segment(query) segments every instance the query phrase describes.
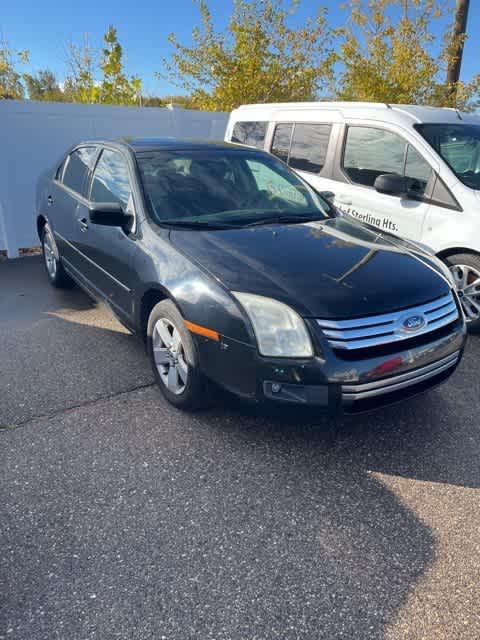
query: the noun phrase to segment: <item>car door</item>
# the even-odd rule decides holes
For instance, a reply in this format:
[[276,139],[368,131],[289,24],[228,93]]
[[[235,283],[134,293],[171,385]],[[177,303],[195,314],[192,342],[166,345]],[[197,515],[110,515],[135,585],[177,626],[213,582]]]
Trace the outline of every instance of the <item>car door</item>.
[[[421,240],[425,222],[430,206],[425,194],[436,177],[430,164],[415,147],[399,134],[376,125],[355,125],[346,126],[338,181],[335,187],[335,204],[339,209],[381,229],[417,241]],[[413,196],[404,196],[379,193],[374,186],[376,178],[382,174],[397,174],[410,178],[415,192]]]
[[88,172],[92,165],[96,150],[94,146],[86,146],[75,149],[69,153],[59,168],[47,194],[47,213],[61,257],[66,267],[77,271],[82,269],[82,257],[75,248],[80,230],[78,224],[77,213],[80,203],[85,201],[85,194]]
[[[130,170],[127,156],[117,149],[103,148],[98,157],[92,175],[88,191],[89,197],[88,201],[79,205],[76,214],[81,231],[77,246],[78,250],[86,259],[85,275],[91,287],[110,303],[112,307],[125,321],[132,317],[133,291],[135,276],[132,263],[136,247],[136,227],[137,223],[132,185],[133,176]],[[132,221],[128,228],[111,227],[91,223],[88,209],[94,207],[96,203],[120,203],[125,210],[133,215]]]

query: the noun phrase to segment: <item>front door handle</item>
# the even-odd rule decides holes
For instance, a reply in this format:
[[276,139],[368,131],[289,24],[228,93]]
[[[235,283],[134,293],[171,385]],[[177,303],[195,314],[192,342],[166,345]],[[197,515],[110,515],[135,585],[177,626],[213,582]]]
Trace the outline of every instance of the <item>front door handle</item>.
[[352,198],[346,195],[339,195],[337,201],[339,203],[347,205],[351,205],[352,203]]
[[53,197],[50,194],[47,198],[47,204],[48,206],[52,206],[54,203]]
[[85,232],[88,228],[88,222],[86,218],[85,217],[78,220],[82,232]]

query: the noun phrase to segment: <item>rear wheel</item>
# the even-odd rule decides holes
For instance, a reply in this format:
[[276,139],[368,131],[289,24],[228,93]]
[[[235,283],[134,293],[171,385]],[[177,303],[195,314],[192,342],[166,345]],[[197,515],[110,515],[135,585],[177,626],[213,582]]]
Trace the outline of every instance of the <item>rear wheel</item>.
[[200,370],[198,357],[192,337],[185,327],[182,317],[175,305],[169,300],[164,300],[155,305],[150,314],[147,329],[147,348],[155,378],[164,397],[172,404],[178,408],[185,410],[193,410],[205,407],[209,404],[210,398],[208,381]]
[[473,254],[456,254],[448,257],[445,261],[449,268],[455,281],[457,291],[467,322],[469,331],[473,333],[480,333],[480,256]]
[[50,284],[57,288],[71,288],[74,284],[74,282],[66,272],[59,259],[58,249],[51,229],[47,222],[42,229],[41,241],[45,267]]

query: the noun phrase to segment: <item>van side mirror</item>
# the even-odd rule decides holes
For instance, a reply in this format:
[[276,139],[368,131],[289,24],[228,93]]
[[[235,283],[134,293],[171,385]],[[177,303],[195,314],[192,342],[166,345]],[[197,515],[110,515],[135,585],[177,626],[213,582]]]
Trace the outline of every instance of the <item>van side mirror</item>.
[[411,180],[398,174],[391,174],[382,174],[377,177],[374,183],[374,188],[380,193],[399,196],[409,196]]
[[94,203],[92,207],[89,210],[90,223],[94,224],[115,227],[122,227],[128,223],[131,219],[131,214],[125,213],[120,203]]

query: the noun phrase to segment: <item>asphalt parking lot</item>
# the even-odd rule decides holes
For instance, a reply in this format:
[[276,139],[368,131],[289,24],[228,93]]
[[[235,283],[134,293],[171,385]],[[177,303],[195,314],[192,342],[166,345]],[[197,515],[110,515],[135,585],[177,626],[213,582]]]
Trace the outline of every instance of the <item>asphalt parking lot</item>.
[[470,338],[462,365],[447,384],[425,396],[367,416],[332,420],[295,413],[271,417],[221,396],[217,407],[194,415],[183,414],[166,405],[155,388],[142,344],[126,332],[105,308],[92,303],[80,290],[56,291],[48,287],[40,257],[0,262],[0,640],[43,640],[132,639],[171,640],[424,639],[480,638],[480,386],[479,382],[480,338]]

